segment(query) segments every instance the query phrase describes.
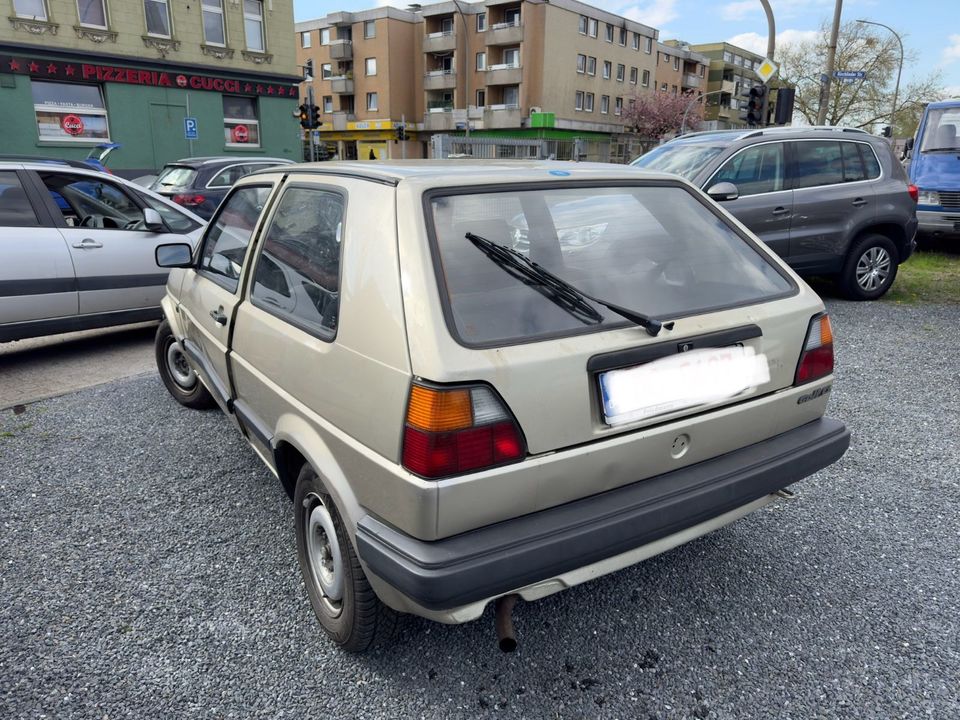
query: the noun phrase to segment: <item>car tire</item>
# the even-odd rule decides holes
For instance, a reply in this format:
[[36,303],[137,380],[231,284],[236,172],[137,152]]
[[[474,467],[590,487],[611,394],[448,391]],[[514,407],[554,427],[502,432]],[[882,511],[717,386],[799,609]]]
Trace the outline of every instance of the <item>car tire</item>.
[[313,609],[325,632],[336,645],[348,652],[363,652],[391,637],[396,626],[397,613],[382,603],[369,584],[345,529],[340,514],[313,468],[307,464],[300,470],[294,495],[295,527],[298,559],[306,589]]
[[188,361],[174,335],[168,321],[164,320],[158,328],[155,340],[155,353],[159,373],[168,391],[180,404],[193,409],[205,409],[214,407],[216,403],[190,366]]
[[839,279],[840,288],[848,299],[861,301],[878,299],[886,293],[896,278],[899,261],[899,254],[893,242],[885,235],[871,234],[862,237],[854,243],[849,252]]

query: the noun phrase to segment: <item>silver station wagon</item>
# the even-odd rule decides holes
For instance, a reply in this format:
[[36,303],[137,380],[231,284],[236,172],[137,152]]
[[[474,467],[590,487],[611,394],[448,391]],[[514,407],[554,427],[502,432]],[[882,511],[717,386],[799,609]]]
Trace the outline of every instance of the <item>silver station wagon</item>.
[[345,650],[361,651],[391,632],[398,613],[411,613],[445,623],[471,622],[493,602],[501,648],[515,648],[510,612],[518,598],[531,601],[621,569],[723,526],[775,500],[781,490],[838,460],[850,442],[845,425],[824,416],[833,380],[833,331],[820,298],[762,243],[699,190],[676,176],[592,164],[413,161],[405,163],[329,163],[272,168],[240,179],[214,215],[196,252],[176,243],[158,247],[157,262],[171,271],[156,346],[159,371],[172,396],[188,407],[220,406],[292,497],[299,562],[309,598],[325,632]]

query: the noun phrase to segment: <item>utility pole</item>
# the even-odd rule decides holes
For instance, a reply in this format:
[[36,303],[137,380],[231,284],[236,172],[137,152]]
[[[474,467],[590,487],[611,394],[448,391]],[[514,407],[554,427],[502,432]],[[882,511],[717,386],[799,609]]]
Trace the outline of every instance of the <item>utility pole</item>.
[[817,125],[824,125],[828,109],[830,88],[835,68],[835,56],[842,10],[842,0],[836,0],[831,34],[827,54],[825,71],[822,81],[817,119]]
[[[760,0],[766,16],[768,24],[768,37],[766,58],[772,62],[774,61],[775,43],[776,30],[775,29],[775,22],[772,10],[768,0]],[[761,126],[765,127],[767,124],[769,99],[770,94],[769,90],[764,93],[761,114],[762,121]]]

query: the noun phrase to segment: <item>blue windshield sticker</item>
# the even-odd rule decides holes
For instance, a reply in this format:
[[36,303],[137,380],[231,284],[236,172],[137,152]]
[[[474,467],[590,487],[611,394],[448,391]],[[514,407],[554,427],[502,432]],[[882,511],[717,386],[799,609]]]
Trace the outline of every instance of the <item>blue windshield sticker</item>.
[[552,170],[548,173],[555,176],[569,176],[571,173],[567,171],[561,170]]

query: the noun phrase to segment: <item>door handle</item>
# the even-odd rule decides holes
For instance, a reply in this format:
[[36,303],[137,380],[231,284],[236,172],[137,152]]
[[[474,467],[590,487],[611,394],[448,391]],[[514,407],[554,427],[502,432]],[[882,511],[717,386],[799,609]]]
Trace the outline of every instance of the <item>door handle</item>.
[[224,314],[222,305],[217,310],[211,310],[209,314],[216,324],[222,326],[226,324],[227,320],[227,316]]
[[852,205],[856,207],[861,207],[866,205],[867,201],[862,198],[858,197],[852,201]]
[[790,213],[791,209],[780,206],[780,207],[775,208],[772,212],[773,215],[782,215]]
[[75,243],[71,246],[78,249],[87,249],[102,248],[103,244],[91,238],[83,238],[80,243]]

